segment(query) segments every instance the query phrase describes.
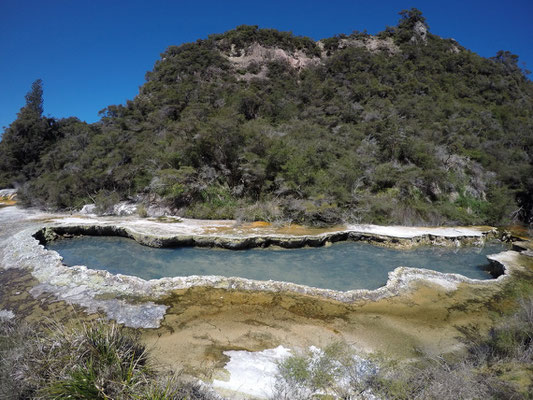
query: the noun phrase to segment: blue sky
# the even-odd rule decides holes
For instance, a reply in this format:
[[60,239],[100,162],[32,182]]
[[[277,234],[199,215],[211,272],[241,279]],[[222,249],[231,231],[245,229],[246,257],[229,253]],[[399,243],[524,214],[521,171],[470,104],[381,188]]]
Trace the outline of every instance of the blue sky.
[[419,8],[427,19],[432,33],[445,37],[452,37],[464,46],[486,57],[493,56],[501,48],[519,55],[533,71],[533,0],[483,1],[430,0],[418,1],[389,0],[369,1],[312,1],[230,1],[46,0],[0,0],[0,132],[14,120],[18,111],[25,103],[24,96],[35,79],[42,78],[44,83],[44,114],[56,117],[76,116],[88,122],[97,121],[98,111],[111,104],[119,104],[134,97],[143,83],[145,72],[151,70],[160,53],[169,45],[177,45],[231,29],[240,24],[248,24],[288,31],[316,39],[330,37],[338,33],[350,33],[354,30],[367,30],[371,33],[379,32],[389,25],[397,25],[399,10],[414,7]]

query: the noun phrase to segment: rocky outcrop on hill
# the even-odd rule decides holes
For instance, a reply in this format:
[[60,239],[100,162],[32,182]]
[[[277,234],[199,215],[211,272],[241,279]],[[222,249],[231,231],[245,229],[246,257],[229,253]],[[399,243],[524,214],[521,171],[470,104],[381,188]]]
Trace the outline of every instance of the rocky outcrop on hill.
[[233,44],[230,52],[227,56],[230,62],[237,68],[247,68],[254,64],[260,65],[272,61],[278,61],[285,62],[293,68],[297,69],[301,69],[311,65],[317,65],[320,61],[319,57],[311,57],[302,51],[298,50],[292,52],[279,48],[262,46],[260,43],[253,43],[253,44],[243,49],[237,49]]

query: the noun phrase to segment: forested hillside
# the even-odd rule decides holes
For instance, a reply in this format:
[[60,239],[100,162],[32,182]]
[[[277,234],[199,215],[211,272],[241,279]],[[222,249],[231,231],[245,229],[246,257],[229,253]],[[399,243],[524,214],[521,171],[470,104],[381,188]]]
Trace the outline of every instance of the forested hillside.
[[74,118],[56,120],[42,116],[42,82],[36,81],[18,118],[5,130],[0,146],[0,187],[20,187],[19,195],[26,204],[59,209],[80,208],[83,204],[95,202],[102,208],[124,199],[167,205],[179,215],[202,218],[234,218],[271,221],[286,220],[326,225],[343,221],[414,224],[503,224],[517,219],[531,224],[533,212],[533,85],[518,65],[518,57],[504,50],[487,60],[451,40],[432,35],[422,14],[416,9],[401,12],[400,23],[373,36],[361,31],[317,41],[276,30],[245,26],[192,43],[168,47],[147,77],[137,96],[123,105],[111,105],[101,112],[101,120],[91,126]]

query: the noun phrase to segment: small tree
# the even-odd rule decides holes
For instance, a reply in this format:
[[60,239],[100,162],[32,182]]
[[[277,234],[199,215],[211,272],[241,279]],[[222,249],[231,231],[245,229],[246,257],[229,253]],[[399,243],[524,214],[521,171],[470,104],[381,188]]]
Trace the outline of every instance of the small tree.
[[426,31],[429,30],[429,27],[424,16],[423,16],[421,11],[415,8],[412,8],[409,10],[406,9],[399,12],[401,18],[398,24],[398,39],[401,43],[405,42],[410,41],[413,36],[416,30],[420,28],[420,24],[422,24]]
[[401,19],[398,25],[400,29],[401,28],[405,28],[411,31],[418,21],[422,23],[428,28],[429,28],[426,22],[426,18],[423,16],[421,11],[415,8],[411,8],[410,10],[405,9],[399,12]]
[[5,130],[0,145],[0,182],[0,186],[20,184],[35,174],[36,167],[41,154],[54,136],[54,119],[42,117],[43,109],[43,95],[42,80],[38,79],[32,83],[31,89],[26,95],[26,104],[20,110],[15,121]]
[[25,107],[20,112],[29,112],[33,113],[39,117],[41,117],[43,112],[43,95],[42,80],[38,79],[32,83],[31,90],[25,95],[26,103]]
[[505,50],[499,50],[495,56],[490,58],[492,60],[504,66],[506,70],[510,72],[520,70],[518,64],[519,56],[514,54],[509,51]]

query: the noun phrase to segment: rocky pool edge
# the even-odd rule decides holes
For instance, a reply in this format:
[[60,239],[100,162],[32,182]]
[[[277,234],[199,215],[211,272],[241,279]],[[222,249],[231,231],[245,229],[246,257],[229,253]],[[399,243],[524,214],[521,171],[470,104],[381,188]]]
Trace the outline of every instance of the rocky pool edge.
[[471,279],[461,275],[416,268],[398,267],[389,273],[386,285],[375,290],[359,289],[345,292],[277,281],[259,281],[237,277],[203,276],[172,277],[149,280],[78,266],[68,267],[62,263],[62,258],[57,252],[45,249],[44,244],[58,235],[68,235],[85,234],[129,237],[143,244],[158,247],[186,245],[217,247],[236,249],[254,247],[276,246],[288,248],[308,246],[320,246],[343,240],[362,240],[376,244],[403,247],[423,244],[444,245],[483,244],[485,240],[496,237],[496,229],[488,229],[474,235],[453,235],[423,234],[405,238],[350,230],[303,236],[274,235],[241,237],[206,235],[186,235],[160,236],[140,232],[123,226],[109,225],[57,225],[51,226],[32,227],[19,232],[8,239],[2,262],[3,268],[26,268],[40,282],[29,291],[35,297],[49,292],[58,299],[81,306],[89,313],[101,311],[109,318],[132,328],[158,328],[169,306],[157,302],[173,291],[203,286],[229,290],[288,292],[348,303],[359,301],[374,301],[408,292],[414,283],[422,281],[440,286],[444,291],[453,291],[462,283],[474,285],[495,285],[512,276],[514,271],[522,268],[519,261],[520,251],[512,250],[488,256],[493,269],[501,274],[498,278],[490,280]]

